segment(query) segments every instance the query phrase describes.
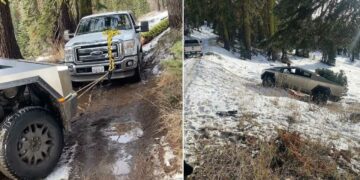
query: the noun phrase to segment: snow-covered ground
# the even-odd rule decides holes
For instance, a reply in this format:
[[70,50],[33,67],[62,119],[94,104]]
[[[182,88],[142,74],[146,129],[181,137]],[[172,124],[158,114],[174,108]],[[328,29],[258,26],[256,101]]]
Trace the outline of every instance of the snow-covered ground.
[[[356,152],[360,147],[360,123],[355,123],[348,120],[351,112],[360,112],[360,62],[350,63],[348,59],[343,57],[337,57],[336,67],[331,67],[319,62],[321,56],[318,52],[312,53],[310,58],[302,58],[290,57],[293,65],[313,71],[318,68],[329,68],[335,71],[344,70],[348,78],[348,92],[344,99],[337,103],[330,102],[327,106],[321,107],[311,103],[305,102],[292,98],[285,90],[278,88],[265,88],[261,86],[261,74],[264,69],[274,66],[285,66],[279,63],[268,62],[263,56],[255,56],[250,60],[243,60],[213,43],[216,36],[207,28],[202,28],[202,32],[194,31],[192,37],[202,39],[206,55],[200,59],[189,59],[185,61],[185,121],[184,125],[185,131],[185,159],[191,162],[195,161],[196,144],[204,132],[215,142],[220,145],[231,141],[232,137],[227,136],[229,131],[233,134],[244,134],[257,137],[261,139],[268,140],[276,135],[278,129],[282,129],[299,132],[304,137],[315,141],[319,140],[323,143],[340,150],[351,150],[354,154],[352,164],[355,171],[360,172],[360,152]],[[220,111],[234,111],[239,111],[235,117],[221,117],[215,114]]]
[[157,24],[162,20],[167,18],[168,16],[168,11],[155,11],[144,15],[141,17],[139,19],[140,23],[142,21],[148,21],[149,23],[149,28],[151,28],[155,25]]
[[70,173],[72,169],[71,164],[74,160],[77,146],[78,146],[77,142],[76,144],[67,149],[66,148],[61,156],[60,161],[58,164],[58,165],[52,173],[45,178],[45,180],[65,180],[69,178]]

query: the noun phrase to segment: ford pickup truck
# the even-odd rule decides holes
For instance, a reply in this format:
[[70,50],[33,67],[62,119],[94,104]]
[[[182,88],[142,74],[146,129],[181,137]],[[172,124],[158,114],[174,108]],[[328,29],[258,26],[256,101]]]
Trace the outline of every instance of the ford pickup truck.
[[194,57],[199,57],[203,56],[201,41],[200,41],[196,39],[185,39],[184,48],[184,50],[185,58]]
[[141,22],[141,26],[137,25],[135,17],[131,11],[123,11],[119,12],[113,12],[97,14],[84,17],[81,19],[75,33],[71,34],[66,30],[64,34],[66,40],[70,40],[65,45],[65,63],[69,68],[71,75],[72,82],[81,82],[92,81],[100,77],[108,71],[109,65],[109,54],[107,46],[107,38],[102,32],[109,29],[114,29],[119,30],[120,34],[113,37],[112,41],[111,52],[115,60],[115,69],[112,75],[112,79],[117,79],[131,77],[140,80],[140,76],[143,57],[143,51],[140,39],[140,32],[145,32],[149,30],[149,25],[147,21]]
[[272,87],[276,85],[293,89],[306,93],[312,96],[312,100],[318,104],[322,104],[326,103],[329,99],[335,101],[340,100],[342,96],[346,94],[346,87],[340,85],[328,80],[313,72],[297,67],[273,67],[275,68],[265,69],[261,76],[263,86],[268,87]]
[[64,133],[71,131],[70,120],[75,116],[77,108],[76,94],[73,90],[67,66],[58,66],[47,64],[32,63],[24,61],[3,59],[0,58],[0,121],[1,125],[0,130],[0,170],[3,174],[12,179],[43,179],[54,169],[59,159],[63,149],[64,139]]

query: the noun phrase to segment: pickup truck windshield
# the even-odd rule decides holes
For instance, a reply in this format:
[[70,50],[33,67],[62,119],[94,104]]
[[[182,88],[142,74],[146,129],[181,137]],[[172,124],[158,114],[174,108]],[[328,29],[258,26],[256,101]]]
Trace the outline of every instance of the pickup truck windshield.
[[101,32],[105,30],[110,29],[127,30],[132,29],[132,25],[128,15],[126,14],[116,14],[118,15],[102,16],[96,17],[86,18],[80,21],[78,29],[76,35],[86,34],[88,33]]

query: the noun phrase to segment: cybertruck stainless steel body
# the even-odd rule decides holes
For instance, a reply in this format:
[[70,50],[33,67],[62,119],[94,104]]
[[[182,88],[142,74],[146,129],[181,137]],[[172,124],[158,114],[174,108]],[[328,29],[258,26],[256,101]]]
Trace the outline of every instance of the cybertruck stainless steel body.
[[73,90],[67,66],[57,66],[52,64],[48,64],[15,60],[4,59],[0,58],[0,90],[15,87],[32,84],[38,84],[43,88],[56,100],[65,100],[62,102],[57,102],[59,108],[61,112],[62,119],[65,130],[70,130],[70,120],[76,113],[76,109],[77,103],[76,98],[76,94]]

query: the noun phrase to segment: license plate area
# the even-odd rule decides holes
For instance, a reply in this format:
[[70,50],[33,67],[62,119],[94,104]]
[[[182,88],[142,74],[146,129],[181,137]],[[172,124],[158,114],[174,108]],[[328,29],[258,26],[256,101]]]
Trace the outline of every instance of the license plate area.
[[105,72],[105,70],[104,66],[94,66],[96,67],[92,67],[92,73],[101,73]]

